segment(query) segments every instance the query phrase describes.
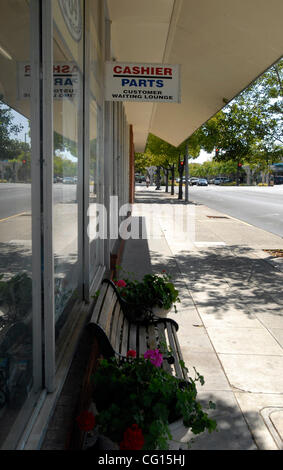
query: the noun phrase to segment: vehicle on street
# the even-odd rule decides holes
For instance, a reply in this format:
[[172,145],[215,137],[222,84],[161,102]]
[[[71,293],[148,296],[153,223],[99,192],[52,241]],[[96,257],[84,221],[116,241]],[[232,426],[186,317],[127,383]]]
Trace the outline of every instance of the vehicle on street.
[[189,180],[189,184],[192,185],[197,185],[199,178],[193,177],[192,176]]
[[208,182],[207,179],[200,178],[197,183],[198,186],[208,186]]
[[283,184],[283,176],[279,176],[275,175],[274,178],[274,182],[275,186],[277,184]]
[[63,180],[63,184],[73,184],[75,183],[75,179],[72,177],[64,177]]
[[216,177],[214,180],[214,184],[217,185],[223,184],[225,182],[226,178],[224,177]]

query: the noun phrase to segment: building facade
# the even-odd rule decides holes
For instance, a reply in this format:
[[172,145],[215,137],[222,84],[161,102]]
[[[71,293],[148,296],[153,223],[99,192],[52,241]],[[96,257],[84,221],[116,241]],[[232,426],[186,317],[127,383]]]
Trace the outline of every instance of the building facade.
[[[109,275],[121,242],[124,238],[134,193],[134,151],[143,152],[148,131],[177,146],[282,56],[282,0],[248,0],[229,1],[224,0],[93,0],[0,0],[0,314],[0,449],[37,449],[66,377],[81,333],[87,321],[94,295],[103,277]],[[124,63],[175,64],[181,67],[181,102],[174,103],[105,101],[105,60]]]
[[11,153],[1,165],[1,242],[0,259],[1,267],[0,344],[1,404],[0,448],[5,449],[21,449],[26,445],[32,421],[37,417],[48,397],[57,395],[63,382],[80,332],[87,318],[90,303],[103,275],[109,271],[111,255],[119,239],[118,223],[124,216],[118,213],[129,202],[130,188],[130,147],[133,154],[130,129],[126,119],[123,103],[103,102],[104,62],[110,52],[110,39],[108,15],[105,2],[101,0],[79,0],[71,2],[63,0],[42,1],[1,0],[0,78],[1,112],[1,133],[5,133],[6,147]]

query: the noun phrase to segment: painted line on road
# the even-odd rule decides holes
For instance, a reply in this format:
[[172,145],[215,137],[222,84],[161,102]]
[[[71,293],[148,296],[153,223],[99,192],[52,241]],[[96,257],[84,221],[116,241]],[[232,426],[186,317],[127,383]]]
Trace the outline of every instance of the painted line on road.
[[18,217],[22,215],[26,215],[27,213],[28,212],[24,212],[22,213],[17,214],[1,219],[0,218],[0,222],[2,222],[8,220],[12,218]]

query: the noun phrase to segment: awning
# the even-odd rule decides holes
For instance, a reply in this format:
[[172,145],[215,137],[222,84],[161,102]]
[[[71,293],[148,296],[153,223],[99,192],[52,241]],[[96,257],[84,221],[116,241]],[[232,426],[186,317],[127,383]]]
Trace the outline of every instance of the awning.
[[112,23],[112,57],[121,62],[135,62],[181,64],[181,80],[182,102],[169,104],[135,103],[125,103],[128,122],[133,125],[135,146],[136,151],[143,151],[149,131],[176,146],[177,146],[224,106],[226,100],[230,101],[282,56],[283,48],[283,4],[282,0],[185,0],[108,0],[109,15]]

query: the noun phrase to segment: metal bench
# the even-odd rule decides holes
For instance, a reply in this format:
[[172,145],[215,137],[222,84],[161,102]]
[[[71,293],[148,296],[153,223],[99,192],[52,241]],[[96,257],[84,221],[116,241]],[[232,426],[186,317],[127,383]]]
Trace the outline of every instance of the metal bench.
[[116,356],[122,359],[125,358],[129,350],[136,350],[137,356],[141,357],[149,349],[159,349],[163,354],[163,361],[162,366],[166,371],[182,380],[187,380],[187,370],[182,366],[183,360],[179,343],[177,336],[178,324],[173,319],[167,318],[162,318],[151,315],[142,319],[135,318],[133,310],[120,295],[114,283],[110,280],[104,279],[101,286],[100,292],[91,317],[88,327],[93,330],[98,342],[101,353],[104,357]]

